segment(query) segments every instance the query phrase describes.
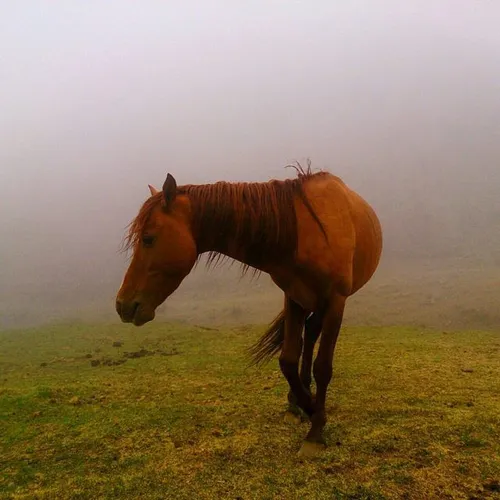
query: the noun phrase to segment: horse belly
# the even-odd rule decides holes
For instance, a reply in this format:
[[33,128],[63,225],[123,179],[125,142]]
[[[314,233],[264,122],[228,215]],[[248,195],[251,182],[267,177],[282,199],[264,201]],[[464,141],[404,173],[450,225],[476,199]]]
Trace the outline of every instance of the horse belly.
[[272,281],[291,299],[302,307],[306,312],[313,312],[318,310],[321,306],[323,294],[300,277],[302,273],[300,270],[291,270],[281,269],[270,274]]

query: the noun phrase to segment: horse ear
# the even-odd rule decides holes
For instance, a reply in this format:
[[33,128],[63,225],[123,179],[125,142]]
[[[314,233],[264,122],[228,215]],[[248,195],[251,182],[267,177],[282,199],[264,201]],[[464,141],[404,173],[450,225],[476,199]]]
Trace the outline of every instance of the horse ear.
[[169,173],[163,185],[163,195],[165,206],[166,208],[175,200],[177,192],[177,185],[175,180],[173,176]]
[[156,195],[158,193],[157,189],[153,187],[154,186],[148,184],[148,187],[150,191],[151,195],[152,196]]

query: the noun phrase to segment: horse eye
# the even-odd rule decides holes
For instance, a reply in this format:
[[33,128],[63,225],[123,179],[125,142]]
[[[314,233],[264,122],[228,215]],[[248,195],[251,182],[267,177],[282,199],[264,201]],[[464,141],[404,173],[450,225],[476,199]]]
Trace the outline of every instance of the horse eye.
[[145,247],[149,247],[153,246],[155,239],[155,237],[153,236],[147,235],[142,237],[142,243]]

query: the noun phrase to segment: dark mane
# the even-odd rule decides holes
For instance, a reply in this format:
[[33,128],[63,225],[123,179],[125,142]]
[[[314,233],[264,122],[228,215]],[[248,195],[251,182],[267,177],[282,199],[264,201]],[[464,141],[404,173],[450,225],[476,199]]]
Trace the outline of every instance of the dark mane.
[[[197,238],[200,253],[208,251],[208,264],[217,262],[228,252],[235,251],[242,252],[249,266],[258,268],[261,261],[278,262],[293,256],[297,248],[297,222],[294,205],[294,198],[299,196],[324,233],[322,226],[304,194],[303,183],[310,178],[326,174],[322,172],[312,173],[310,166],[305,170],[299,165],[294,167],[297,171],[297,178],[280,181],[276,180],[260,183],[231,183],[222,181],[211,184],[178,186],[177,194],[189,196],[194,215],[193,231]],[[143,204],[137,216],[129,226],[125,241],[125,249],[131,249],[139,242],[145,226],[152,211],[161,201],[162,194],[158,193]]]

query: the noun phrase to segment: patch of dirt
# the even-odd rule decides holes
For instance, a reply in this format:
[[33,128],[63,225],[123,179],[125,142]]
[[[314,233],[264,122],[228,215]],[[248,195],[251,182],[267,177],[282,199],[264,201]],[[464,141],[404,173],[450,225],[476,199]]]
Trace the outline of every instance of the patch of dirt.
[[145,349],[140,349],[139,351],[129,352],[124,352],[123,354],[124,358],[132,359],[144,357],[153,355],[156,353],[153,351],[149,351]]
[[109,358],[105,358],[101,360],[101,364],[104,366],[117,366],[123,364],[128,360],[124,359],[116,359],[114,360]]
[[483,487],[485,489],[492,492],[500,492],[500,482],[497,480],[493,480],[484,484]]
[[209,331],[220,331],[216,328],[215,328],[199,325],[194,325],[194,327],[195,327],[202,330]]
[[164,356],[172,356],[180,354],[178,350],[174,348],[170,351],[166,351],[161,349],[149,350],[142,348],[139,350],[130,352],[126,351],[123,353],[121,358],[115,359],[104,357],[100,359],[93,359],[89,362],[92,367],[105,366],[117,366],[126,363],[130,359],[136,359],[151,356],[157,355]]

